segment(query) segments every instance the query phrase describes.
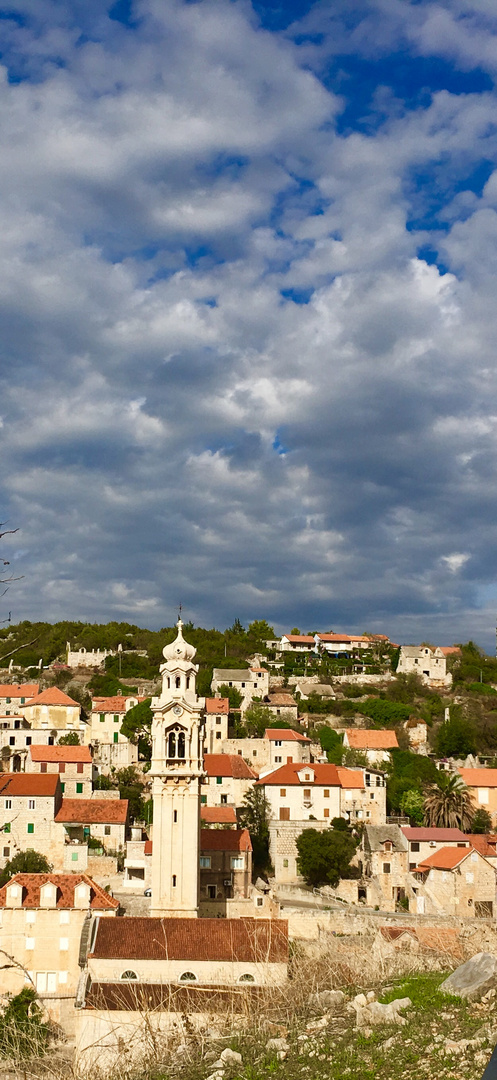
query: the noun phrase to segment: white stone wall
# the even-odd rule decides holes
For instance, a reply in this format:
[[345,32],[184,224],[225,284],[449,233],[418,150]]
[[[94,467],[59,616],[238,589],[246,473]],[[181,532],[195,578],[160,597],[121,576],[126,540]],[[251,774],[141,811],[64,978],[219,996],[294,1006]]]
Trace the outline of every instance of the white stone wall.
[[214,807],[225,805],[236,807],[242,806],[246,792],[253,786],[255,781],[250,779],[241,779],[228,776],[221,777],[221,783],[217,783],[217,777],[213,776],[209,777],[205,776],[202,780],[200,789],[202,805]]
[[[0,829],[2,833],[0,841],[0,869],[17,853],[32,848],[50,858],[57,828],[54,821],[54,798],[37,796],[30,798],[26,796],[0,795]],[[5,825],[10,825],[10,832],[5,831]],[[32,824],[33,830],[27,831]]]
[[289,821],[302,821],[309,820],[311,815],[318,821],[329,824],[334,817],[341,816],[341,790],[339,786],[319,785],[315,783],[302,781],[302,783],[289,785],[282,783],[277,785],[265,784],[264,790],[270,804],[272,817],[276,820],[281,820],[281,808],[289,810]]
[[285,822],[281,821],[270,823],[270,855],[274,870],[274,879],[276,884],[294,883],[303,881],[297,869],[297,853],[296,841],[298,837],[305,829],[312,828],[323,831],[329,826],[323,822],[315,822],[307,820]]

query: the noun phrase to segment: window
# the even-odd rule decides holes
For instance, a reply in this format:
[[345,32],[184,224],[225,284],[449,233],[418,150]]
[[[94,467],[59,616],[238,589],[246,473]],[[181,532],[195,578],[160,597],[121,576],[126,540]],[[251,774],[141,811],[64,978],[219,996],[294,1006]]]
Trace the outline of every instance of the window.
[[200,856],[200,868],[203,869],[211,868],[211,857],[209,856]]
[[36,919],[36,911],[32,910],[26,910],[25,914],[26,922],[26,923],[31,924],[35,923]]
[[119,715],[114,715],[113,720],[114,723],[119,723]]
[[325,818],[329,818],[330,814],[330,810],[329,807],[325,807],[323,811],[323,817]]
[[55,993],[57,988],[57,976],[56,972],[37,972],[35,980],[37,992],[41,994],[46,993]]
[[275,763],[281,763],[282,761],[282,757],[280,756],[275,756]]
[[9,823],[5,823],[3,829],[4,834],[12,832],[11,831],[11,824]]
[[14,723],[14,729],[19,730],[20,728],[20,722],[19,720],[15,720]]
[[82,794],[83,792],[83,783],[79,782],[76,785],[76,793],[78,794]]
[[216,885],[208,885],[207,888],[207,895],[209,899],[215,900],[217,897],[217,889]]
[[73,852],[71,855],[71,859],[73,862],[77,862],[78,860],[78,854],[77,852]]
[[216,725],[220,725],[221,723],[221,717],[217,716],[219,717],[216,717]]
[[30,834],[34,834],[35,829],[34,824],[35,823],[28,823],[27,826],[27,833]]
[[40,767],[40,772],[43,773],[47,773],[47,763],[45,762],[41,762]]
[[33,799],[29,799],[28,802],[28,809],[35,809],[35,800]]
[[31,937],[26,937],[25,942],[25,946],[26,950],[34,950],[35,946],[35,939]]
[[101,723],[104,723],[105,721],[105,714],[101,713],[100,714],[99,718]]
[[222,738],[222,733],[220,732],[216,732],[216,739],[219,740]]
[[186,971],[181,974],[178,980],[184,982],[189,982],[198,981],[197,977],[194,973],[190,971]]
[[84,766],[82,762],[78,762],[77,765],[77,773],[79,774],[83,774],[84,768]]
[[467,872],[465,876],[466,878],[466,883],[473,884],[474,882],[474,874],[471,872]]
[[282,746],[282,740],[275,740],[275,741],[274,745],[280,747]]
[[304,789],[303,794],[303,796],[305,800],[309,800],[311,797],[311,790],[309,789]]
[[10,854],[10,847],[3,847],[3,857],[5,858],[9,858]]
[[409,871],[414,871],[416,868],[417,863],[409,863]]
[[132,980],[137,980],[138,977],[136,972],[130,969],[126,969],[120,976],[121,980],[131,981]]
[[67,951],[69,947],[69,939],[65,937],[61,937],[59,943],[60,952],[61,951]]
[[30,746],[32,743],[32,738],[31,736],[27,736],[25,739],[25,744],[26,746]]
[[61,791],[63,795],[65,791],[65,784],[63,781],[61,784]]
[[256,900],[256,906],[258,907],[262,907],[263,905],[263,897],[257,897]]
[[23,697],[21,697],[20,702],[22,704],[26,703],[25,702],[25,698]]
[[232,856],[230,861],[231,863],[231,868],[234,870],[243,870],[245,866],[245,861],[243,855],[239,856]]
[[370,795],[370,800],[374,800],[374,792],[371,792]]
[[419,852],[420,850],[420,843],[418,842],[411,842],[411,851],[414,852]]
[[390,874],[391,870],[391,864],[389,863],[384,863],[383,866],[383,874]]
[[178,818],[178,814],[177,810],[174,810],[173,813],[173,823],[177,823]]
[[220,805],[227,805],[228,801],[228,797],[227,794],[221,794],[220,799]]
[[15,746],[15,738],[16,737],[12,736],[10,737],[9,738],[9,742],[10,746]]
[[330,796],[330,790],[328,789],[324,789],[323,796],[325,798],[329,798]]
[[286,788],[282,788],[281,790],[280,788],[280,797],[286,797]]
[[5,804],[4,802],[5,809],[11,809],[12,807],[12,800],[10,799],[5,799]]
[[69,924],[70,920],[70,914],[69,910],[61,910],[59,914],[59,921],[61,925],[65,924]]
[[59,762],[59,770],[58,768],[59,773],[65,773],[65,769],[66,767],[65,762]]
[[221,776],[217,776],[216,779],[216,784],[221,786],[223,778]]
[[239,982],[250,983],[254,983],[255,979],[253,975],[249,973],[245,973],[240,976],[239,981]]
[[[109,825],[105,825],[104,828],[104,835],[106,836],[110,836],[111,834],[111,826]],[[80,785],[77,785],[78,789]]]
[[205,795],[201,795],[201,805],[206,805],[207,801],[207,796]]
[[114,744],[118,743],[118,732],[114,732],[113,737],[113,742]]
[[284,858],[283,861],[283,866],[284,868],[288,868],[289,862],[288,858]]
[[172,877],[172,886],[175,887],[176,887],[177,881],[177,877],[178,876],[174,875]]
[[289,821],[290,819],[290,808],[286,807],[280,807],[279,814],[279,819],[282,821]]

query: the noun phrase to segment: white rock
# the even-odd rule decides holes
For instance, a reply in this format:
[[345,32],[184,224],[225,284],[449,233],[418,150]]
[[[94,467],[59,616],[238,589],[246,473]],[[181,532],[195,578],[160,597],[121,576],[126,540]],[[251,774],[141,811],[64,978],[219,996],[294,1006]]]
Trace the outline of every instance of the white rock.
[[266,1044],[266,1050],[271,1051],[289,1051],[289,1045],[287,1041],[283,1038],[270,1038]]
[[276,1055],[277,1059],[281,1061],[286,1059],[287,1057],[287,1051],[283,1050],[279,1050]]
[[362,992],[353,999],[352,1003],[354,1007],[364,1007],[368,1004],[366,996]]
[[222,1062],[226,1064],[241,1064],[243,1060],[241,1054],[228,1047],[222,1051],[220,1057]]
[[372,990],[367,993],[366,998],[367,1002],[370,1003],[376,1000],[376,996],[375,992]]

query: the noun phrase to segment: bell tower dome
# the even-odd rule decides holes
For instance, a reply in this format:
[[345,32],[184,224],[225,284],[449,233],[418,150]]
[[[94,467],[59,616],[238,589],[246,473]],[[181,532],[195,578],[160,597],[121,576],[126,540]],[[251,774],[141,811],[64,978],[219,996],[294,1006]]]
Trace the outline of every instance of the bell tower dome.
[[154,811],[151,915],[193,917],[198,915],[199,886],[200,786],[203,769],[205,700],[196,696],[196,677],[199,667],[193,663],[197,650],[183,638],[183,623],[178,619],[176,640],[162,649],[165,662],[161,665],[162,687],[160,697],[152,700],[152,758],[150,771]]

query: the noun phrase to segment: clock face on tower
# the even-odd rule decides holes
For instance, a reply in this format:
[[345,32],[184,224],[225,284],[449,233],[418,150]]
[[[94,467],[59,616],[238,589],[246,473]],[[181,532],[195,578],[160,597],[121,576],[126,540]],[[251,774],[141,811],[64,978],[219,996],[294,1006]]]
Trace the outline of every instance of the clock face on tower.
[[177,716],[183,715],[182,714],[182,709],[179,705],[175,705],[172,711]]

